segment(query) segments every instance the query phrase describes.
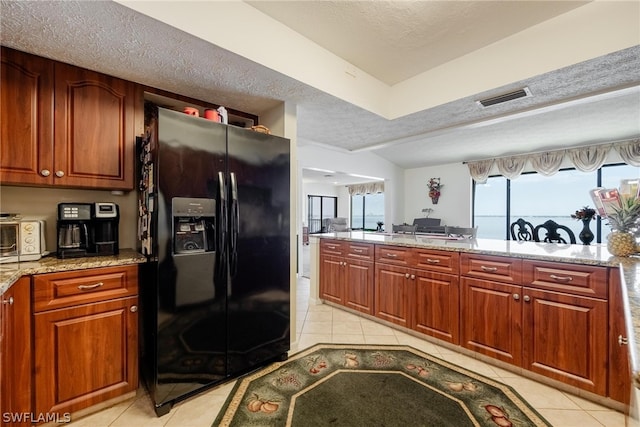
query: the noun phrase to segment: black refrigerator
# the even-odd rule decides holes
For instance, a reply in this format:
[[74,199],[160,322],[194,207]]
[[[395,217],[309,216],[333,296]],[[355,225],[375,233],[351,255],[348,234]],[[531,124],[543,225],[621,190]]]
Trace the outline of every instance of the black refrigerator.
[[141,335],[141,373],[159,416],[169,412],[173,404],[217,384],[277,360],[285,360],[290,343],[290,142],[286,139],[145,104],[145,135],[137,140],[138,174],[138,250],[148,258],[140,267]]

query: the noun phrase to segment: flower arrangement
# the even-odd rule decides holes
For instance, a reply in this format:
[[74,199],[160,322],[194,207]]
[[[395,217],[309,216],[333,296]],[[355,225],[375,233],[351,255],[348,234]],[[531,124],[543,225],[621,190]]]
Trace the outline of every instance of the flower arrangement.
[[443,186],[440,182],[440,178],[430,178],[428,185],[429,191],[429,197],[433,199],[434,198],[438,198],[441,194],[440,190]]
[[591,208],[588,206],[584,206],[581,210],[576,210],[574,214],[571,214],[571,218],[578,220],[590,220],[595,219],[596,214],[596,210]]

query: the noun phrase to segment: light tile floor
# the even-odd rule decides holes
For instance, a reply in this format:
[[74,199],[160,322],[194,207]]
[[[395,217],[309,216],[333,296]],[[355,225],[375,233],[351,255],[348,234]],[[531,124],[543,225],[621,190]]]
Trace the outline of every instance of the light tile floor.
[[[298,280],[297,301],[297,333],[300,350],[317,343],[346,343],[397,344],[408,345],[512,386],[522,396],[555,427],[620,427],[625,425],[623,414],[576,396],[536,382],[506,370],[493,366],[446,348],[327,305],[309,305],[309,280],[303,277]],[[138,392],[136,398],[72,422],[71,427],[144,426],[188,427],[210,427],[234,385],[232,381],[174,406],[170,413],[159,418],[155,416],[150,398],[142,387]]]

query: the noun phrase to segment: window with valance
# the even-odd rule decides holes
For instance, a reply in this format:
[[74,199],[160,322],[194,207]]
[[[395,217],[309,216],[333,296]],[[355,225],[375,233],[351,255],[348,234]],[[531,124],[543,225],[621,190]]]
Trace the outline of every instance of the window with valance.
[[545,176],[550,176],[558,172],[563,161],[568,158],[576,169],[583,172],[591,172],[600,168],[604,163],[610,150],[615,149],[625,163],[632,166],[640,167],[640,139],[616,143],[612,143],[582,147],[506,157],[486,160],[467,162],[471,177],[478,183],[485,183],[495,164],[500,174],[509,179],[516,179],[523,171],[528,162],[533,170]]

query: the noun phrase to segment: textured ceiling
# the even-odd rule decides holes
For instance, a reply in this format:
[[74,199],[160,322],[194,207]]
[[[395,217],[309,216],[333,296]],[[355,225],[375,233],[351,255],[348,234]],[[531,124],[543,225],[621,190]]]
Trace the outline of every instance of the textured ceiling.
[[[533,151],[547,150],[640,136],[640,45],[518,82],[510,82],[491,90],[391,120],[382,117],[117,3],[109,1],[2,1],[0,5],[0,33],[2,45],[33,53],[258,115],[283,101],[298,104],[298,144],[321,144],[348,151],[370,150],[403,167],[419,167]],[[361,2],[267,2],[249,2],[322,46],[384,81],[397,81],[558,14],[580,6],[584,2]],[[475,100],[528,86],[534,96],[485,109],[479,108]]]

